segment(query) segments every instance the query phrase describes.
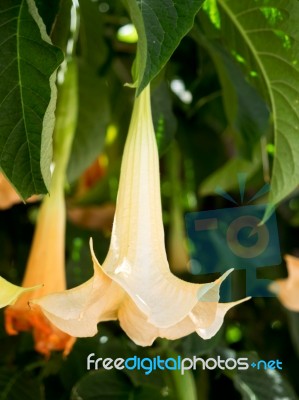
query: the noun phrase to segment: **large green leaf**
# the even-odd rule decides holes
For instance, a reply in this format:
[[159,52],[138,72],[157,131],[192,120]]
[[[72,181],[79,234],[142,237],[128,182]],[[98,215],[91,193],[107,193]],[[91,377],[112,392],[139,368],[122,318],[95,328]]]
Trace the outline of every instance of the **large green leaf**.
[[56,96],[55,85],[55,72],[63,58],[62,52],[51,44],[43,23],[39,16],[33,0],[2,0],[0,8],[0,50],[1,54],[0,67],[1,84],[0,89],[0,167],[24,199],[35,193],[46,193],[50,180],[50,166],[52,155],[52,135],[54,124],[54,113]]
[[299,15],[299,4],[297,0],[217,0],[218,8],[218,15],[214,22],[220,28],[218,32],[235,58],[243,67],[248,77],[262,93],[267,100],[272,113],[275,145],[276,150],[272,173],[270,202],[277,203],[285,197],[297,186],[299,179],[299,159],[297,155],[299,151],[299,67],[298,61],[299,47],[299,32],[297,28]]
[[188,0],[184,1],[164,0],[151,0],[150,2],[133,0],[127,0],[128,6],[132,20],[136,27],[138,34],[138,45],[137,56],[134,71],[134,84],[137,88],[138,95],[144,88],[161,70],[167,62],[179,44],[182,38],[186,35],[193,25],[194,18],[203,3],[203,0]]

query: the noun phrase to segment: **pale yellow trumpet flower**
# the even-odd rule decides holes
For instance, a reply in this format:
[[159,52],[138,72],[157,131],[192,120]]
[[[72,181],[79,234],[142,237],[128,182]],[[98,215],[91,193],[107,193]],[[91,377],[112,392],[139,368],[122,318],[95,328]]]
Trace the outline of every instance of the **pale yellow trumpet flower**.
[[31,310],[28,305],[29,300],[66,288],[64,260],[65,209],[63,192],[59,195],[47,196],[44,200],[40,209],[32,246],[27,264],[24,278],[22,284],[23,287],[31,286],[44,283],[33,291],[25,293],[16,301],[14,305],[5,309],[5,322],[7,333],[13,335],[21,331],[27,331],[32,330],[35,343],[35,349],[41,353],[47,355],[53,350],[63,350],[64,354],[68,354],[74,342],[74,338],[56,328],[53,324],[51,324],[39,310]]
[[151,113],[150,90],[148,86],[135,101],[128,135],[122,160],[121,173],[109,252],[101,268],[91,248],[95,275],[87,282],[73,289],[33,300],[33,304],[41,309],[48,318],[62,330],[74,336],[92,336],[97,333],[97,322],[115,319],[119,319],[122,328],[135,343],[141,345],[151,345],[157,337],[176,339],[195,331],[205,339],[212,337],[221,327],[225,313],[233,306],[245,300],[232,303],[219,304],[219,288],[222,281],[231,270],[214,282],[206,284],[193,284],[179,279],[170,272],[165,250],[160,191],[159,160]]

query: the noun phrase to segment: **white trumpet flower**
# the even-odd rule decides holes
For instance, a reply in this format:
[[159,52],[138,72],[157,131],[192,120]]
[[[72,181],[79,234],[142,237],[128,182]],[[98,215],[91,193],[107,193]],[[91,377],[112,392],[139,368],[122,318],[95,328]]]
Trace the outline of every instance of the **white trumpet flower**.
[[53,324],[70,335],[80,337],[96,335],[98,322],[117,318],[125,332],[135,343],[143,346],[152,344],[156,337],[176,339],[196,331],[204,340],[212,337],[221,327],[225,313],[233,306],[243,301],[219,304],[219,288],[221,283],[231,270],[214,282],[206,284],[189,283],[178,278],[171,273],[166,255],[162,217],[158,152],[152,120],[150,100],[150,90],[149,85],[135,101],[128,135],[123,155],[117,201],[110,246],[107,256],[101,267],[90,247],[94,266],[94,275],[90,280],[76,288],[59,293],[49,295],[31,302],[40,308]]

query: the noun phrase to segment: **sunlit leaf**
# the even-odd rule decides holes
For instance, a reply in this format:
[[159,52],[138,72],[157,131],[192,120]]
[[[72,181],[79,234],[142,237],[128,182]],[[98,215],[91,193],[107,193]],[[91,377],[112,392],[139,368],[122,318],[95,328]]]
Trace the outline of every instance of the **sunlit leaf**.
[[64,58],[60,50],[51,45],[42,21],[39,16],[33,0],[3,0],[1,4],[0,23],[1,50],[0,67],[1,84],[0,91],[0,165],[5,174],[13,183],[24,199],[35,193],[45,193],[50,180],[51,146],[52,134],[54,123],[55,93],[55,70]]
[[299,3],[295,0],[278,1],[246,0],[242,1],[234,0],[217,0],[220,19],[220,34],[236,61],[246,72],[248,78],[263,94],[270,107],[273,124],[276,150],[273,167],[271,186],[271,201],[276,204],[285,197],[297,186],[299,179],[299,160],[297,156],[299,151],[299,143],[298,139],[299,129],[299,67],[298,63],[299,41],[299,33],[297,27],[297,23],[299,16]]
[[222,88],[222,96],[225,110],[230,126],[234,133],[236,138],[236,143],[242,156],[249,159],[253,158],[253,151],[262,136],[267,134],[269,127],[269,112],[265,103],[257,91],[247,81],[240,67],[234,62],[233,57],[228,54],[224,48],[209,40],[196,29],[194,36],[209,52],[215,64]]

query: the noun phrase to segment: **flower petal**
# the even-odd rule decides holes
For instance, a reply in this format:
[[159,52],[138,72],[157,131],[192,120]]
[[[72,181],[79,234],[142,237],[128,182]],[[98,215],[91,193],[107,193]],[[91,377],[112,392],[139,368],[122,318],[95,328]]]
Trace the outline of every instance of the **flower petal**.
[[[122,328],[126,333],[137,345],[144,346],[151,346],[155,339],[159,337],[173,340],[181,338],[195,332],[204,339],[209,339],[215,335],[221,327],[223,323],[224,317],[228,310],[236,305],[249,299],[247,298],[235,302],[225,303],[215,303],[211,306],[214,312],[214,305],[216,304],[216,311],[213,320],[209,326],[205,328],[201,328],[196,325],[192,319],[188,316],[178,323],[168,328],[159,328],[149,322],[145,314],[141,312],[129,296],[126,296],[119,310],[118,317]],[[208,310],[211,303],[206,303]]]
[[287,266],[288,272],[288,277],[284,279],[279,279],[273,282],[269,286],[269,290],[277,295],[281,303],[288,309],[292,311],[299,312],[299,296],[298,292],[299,282],[299,259],[293,256],[287,255],[283,258],[285,258]]
[[2,308],[8,305],[11,305],[15,303],[15,302],[23,293],[35,290],[41,287],[43,285],[39,285],[31,287],[24,288],[13,284],[4,279],[5,278],[0,277],[0,308]]
[[297,281],[299,284],[299,258],[289,255],[285,255],[284,258],[286,262],[288,272],[288,276],[291,281]]
[[117,310],[121,301],[124,296],[124,291],[103,272],[94,255],[91,241],[90,243],[94,266],[94,276],[82,285],[66,291],[58,293],[54,293],[29,302],[35,306],[39,306],[46,317],[61,330],[71,335],[78,337],[83,337],[94,336],[97,332],[97,323],[101,321],[117,319]]
[[204,340],[209,339],[215,335],[221,327],[223,323],[226,313],[233,307],[241,303],[250,299],[250,297],[248,297],[234,302],[224,303],[218,303],[217,305],[217,309],[215,317],[213,322],[209,327],[205,328],[200,328],[196,329],[196,331],[201,338],[206,339]]
[[186,282],[176,277],[170,272],[165,250],[161,203],[158,150],[152,121],[150,101],[150,90],[148,85],[135,101],[128,135],[123,156],[118,194],[110,246],[108,254],[103,264],[103,270],[128,293],[142,312],[148,316],[148,321],[159,328],[166,328],[174,325],[184,319],[192,310],[198,302],[198,292],[207,292],[213,284],[196,284]]

